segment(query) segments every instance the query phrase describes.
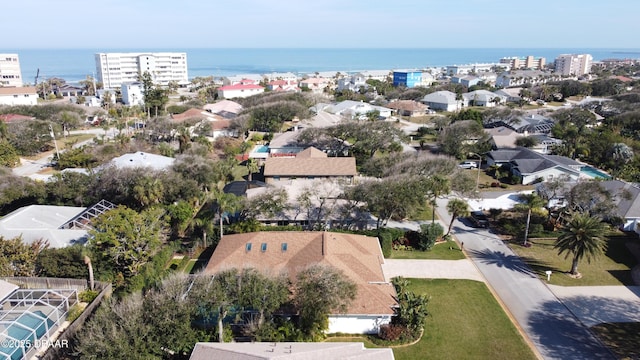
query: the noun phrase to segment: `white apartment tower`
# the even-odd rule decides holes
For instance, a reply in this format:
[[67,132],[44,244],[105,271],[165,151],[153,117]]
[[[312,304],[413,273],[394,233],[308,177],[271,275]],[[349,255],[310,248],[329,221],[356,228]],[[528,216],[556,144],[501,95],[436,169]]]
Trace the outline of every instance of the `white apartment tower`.
[[592,64],[592,56],[589,54],[563,54],[558,56],[555,60],[555,72],[561,75],[573,75],[577,76],[584,75],[590,73],[591,68]]
[[515,70],[519,69],[542,70],[546,63],[546,59],[543,57],[534,58],[536,57],[530,55],[524,58],[520,57],[509,57],[500,59],[500,64],[504,64],[511,69]]
[[145,72],[149,72],[155,85],[160,85],[165,86],[171,82],[176,82],[181,86],[189,84],[187,68],[187,57],[186,53],[163,52],[157,53],[141,53],[99,53],[95,54],[96,67],[97,73],[97,79],[102,82],[105,89],[120,89],[123,84],[135,82],[139,81],[139,76]]
[[20,66],[19,58],[17,54],[0,54],[0,87],[22,87],[23,84]]

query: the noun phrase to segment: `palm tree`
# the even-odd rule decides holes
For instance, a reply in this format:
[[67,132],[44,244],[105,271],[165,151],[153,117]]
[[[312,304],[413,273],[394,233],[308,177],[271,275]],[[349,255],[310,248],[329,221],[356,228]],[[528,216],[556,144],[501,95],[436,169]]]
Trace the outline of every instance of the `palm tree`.
[[427,183],[428,191],[429,203],[432,209],[432,223],[435,223],[435,211],[437,204],[437,198],[442,195],[449,193],[451,190],[451,186],[448,178],[441,175],[435,175],[428,179]]
[[589,214],[574,213],[571,217],[567,224],[563,229],[554,246],[558,251],[558,256],[566,252],[565,259],[569,254],[573,254],[572,266],[570,272],[573,275],[579,275],[578,270],[578,262],[585,256],[590,263],[591,258],[599,255],[603,253],[606,246],[604,232],[607,226],[597,217],[587,215]]
[[252,174],[258,172],[259,168],[258,164],[255,159],[252,158],[247,160],[246,164],[248,171],[248,181],[251,182],[252,180]]
[[460,199],[451,199],[447,205],[447,209],[452,217],[445,237],[450,234],[451,229],[454,221],[457,217],[464,217],[468,216],[470,212],[468,204],[464,201]]
[[513,207],[517,210],[522,211],[527,211],[527,218],[524,236],[524,240],[523,245],[526,246],[528,245],[527,241],[529,229],[532,210],[535,209],[540,208],[544,206],[544,200],[537,195],[533,193],[529,194],[522,194],[518,197],[522,202]]
[[225,193],[219,190],[217,190],[214,195],[217,206],[217,214],[219,218],[220,234],[220,240],[223,236],[223,221],[225,213],[229,212],[233,212],[237,210],[240,206],[241,202],[241,198],[233,194],[229,193]]
[[88,255],[84,255],[83,260],[86,265],[87,265],[89,276],[89,280],[90,290],[94,291],[94,274],[91,260],[89,256]]

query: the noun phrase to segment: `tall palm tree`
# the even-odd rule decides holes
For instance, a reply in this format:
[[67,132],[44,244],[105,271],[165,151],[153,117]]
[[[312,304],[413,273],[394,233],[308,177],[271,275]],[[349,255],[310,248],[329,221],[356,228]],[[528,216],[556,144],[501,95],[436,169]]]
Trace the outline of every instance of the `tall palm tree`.
[[429,205],[430,203],[432,210],[432,223],[435,223],[435,211],[437,204],[437,198],[442,195],[449,193],[451,190],[451,185],[449,180],[447,177],[440,175],[435,175],[427,180],[426,185],[428,188]]
[[252,174],[257,172],[259,171],[259,167],[258,164],[255,159],[252,158],[247,160],[246,164],[248,171],[248,181],[251,182],[252,180]]
[[532,210],[543,207],[545,203],[543,199],[534,193],[529,194],[521,194],[518,198],[522,201],[514,207],[516,210],[523,211],[527,211],[527,218],[524,236],[523,246],[527,246],[528,244],[527,242],[531,216]]
[[447,205],[447,209],[452,218],[451,219],[447,232],[445,236],[449,235],[454,221],[458,217],[464,217],[468,216],[470,212],[468,204],[464,201],[460,199],[451,199]]
[[223,236],[223,220],[225,217],[225,213],[235,212],[240,206],[242,198],[230,193],[225,193],[219,190],[217,190],[215,194],[215,199],[217,206],[217,214],[219,218],[220,234],[220,240]]
[[589,214],[574,213],[571,217],[567,224],[563,229],[554,246],[558,251],[559,255],[566,252],[565,259],[571,254],[573,255],[572,266],[570,272],[573,275],[579,275],[578,268],[578,264],[581,259],[585,257],[589,263],[591,259],[603,253],[606,246],[606,242],[604,234],[607,226],[597,217],[587,215]]

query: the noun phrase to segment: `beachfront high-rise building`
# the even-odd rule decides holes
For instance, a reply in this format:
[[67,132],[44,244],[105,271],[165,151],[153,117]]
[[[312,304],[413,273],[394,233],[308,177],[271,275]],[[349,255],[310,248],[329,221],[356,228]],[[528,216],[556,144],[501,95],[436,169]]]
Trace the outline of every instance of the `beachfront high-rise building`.
[[555,60],[555,73],[562,75],[574,75],[578,76],[583,75],[590,73],[592,64],[592,56],[589,54],[563,54],[558,56]]
[[500,64],[503,64],[514,70],[522,69],[537,70],[542,70],[546,63],[546,59],[543,57],[536,58],[530,55],[526,57],[509,57],[500,59]]
[[122,84],[139,81],[139,76],[145,72],[149,72],[155,85],[167,86],[170,82],[175,82],[181,86],[189,85],[187,66],[187,57],[186,53],[169,52],[149,53],[132,52],[130,53],[99,53],[95,54],[95,58],[97,74],[97,79],[102,82],[105,89],[120,89]]
[[22,76],[20,66],[19,58],[17,54],[0,54],[0,87],[19,87],[23,86]]

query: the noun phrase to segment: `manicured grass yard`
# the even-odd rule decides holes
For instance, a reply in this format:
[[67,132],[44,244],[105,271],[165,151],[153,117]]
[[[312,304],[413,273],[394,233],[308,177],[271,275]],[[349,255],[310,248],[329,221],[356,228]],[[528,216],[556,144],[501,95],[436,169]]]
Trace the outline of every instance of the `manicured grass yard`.
[[415,250],[411,251],[397,250],[392,251],[391,259],[427,259],[450,260],[456,260],[465,259],[464,255],[455,242],[435,244],[431,251],[423,251]]
[[[436,359],[535,359],[535,356],[497,302],[484,283],[469,280],[425,279],[410,279],[410,290],[432,296],[428,306],[430,314],[427,321],[424,335],[418,343],[410,346],[393,348],[396,360]],[[374,346],[361,338],[332,338],[332,341],[364,341],[367,347]]]
[[546,281],[545,271],[549,270],[553,271],[549,284],[564,286],[576,286],[633,285],[630,269],[636,264],[636,260],[626,247],[625,242],[631,239],[623,235],[615,235],[609,237],[607,250],[603,256],[595,258],[589,263],[584,259],[578,264],[578,271],[582,274],[582,278],[578,279],[572,278],[566,274],[571,268],[572,255],[565,259],[564,254],[559,256],[553,246],[555,240],[533,240],[531,248],[520,247],[519,242],[510,244],[511,249],[527,263],[540,277]]

